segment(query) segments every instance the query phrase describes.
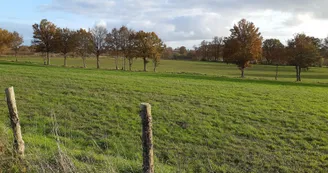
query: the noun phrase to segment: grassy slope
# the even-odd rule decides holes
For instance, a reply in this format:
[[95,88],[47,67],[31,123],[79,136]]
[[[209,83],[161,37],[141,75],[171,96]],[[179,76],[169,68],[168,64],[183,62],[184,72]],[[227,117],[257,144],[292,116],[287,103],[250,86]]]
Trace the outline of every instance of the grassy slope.
[[[62,146],[75,163],[79,170],[92,172],[96,170],[124,172],[139,172],[141,165],[140,119],[138,115],[138,105],[142,102],[152,103],[153,112],[156,165],[157,172],[185,171],[190,172],[221,172],[328,172],[328,108],[327,85],[253,80],[247,80],[210,76],[183,74],[129,72],[49,67],[18,65],[11,63],[0,63],[0,89],[14,85],[28,154],[32,164],[42,161],[53,162],[53,156],[57,149],[52,132],[51,115],[56,115],[60,129]],[[6,104],[3,100],[0,104],[0,120],[8,125]],[[211,64],[204,71],[211,69]],[[3,91],[0,95],[4,99]],[[114,170],[108,170],[109,166]]]

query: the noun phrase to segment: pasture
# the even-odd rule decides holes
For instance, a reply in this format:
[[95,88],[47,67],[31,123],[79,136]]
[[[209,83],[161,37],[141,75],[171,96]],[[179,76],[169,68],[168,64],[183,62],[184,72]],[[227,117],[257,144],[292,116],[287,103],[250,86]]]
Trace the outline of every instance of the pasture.
[[[142,62],[137,60],[133,66],[134,72],[109,70],[115,68],[113,59],[101,58],[101,70],[94,69],[96,64],[94,59],[87,59],[88,69],[59,67],[63,64],[62,58],[52,58],[52,66],[44,67],[42,58],[21,58],[18,63],[11,61],[15,58],[0,58],[0,88],[4,89],[9,86],[14,86],[24,139],[26,144],[26,156],[31,172],[43,169],[48,172],[56,169],[58,150],[53,130],[53,116],[57,119],[61,148],[71,160],[79,172],[141,172],[142,158],[140,118],[138,114],[140,102],[147,102],[152,105],[154,142],[155,172],[328,172],[328,68],[312,68],[307,72],[303,72],[303,82],[295,83],[294,67],[280,67],[279,80],[274,82],[275,66],[256,65],[246,70],[246,79],[239,79],[240,72],[235,66],[220,63],[162,60],[157,73],[149,72],[139,72],[142,68]],[[8,112],[5,100],[0,101],[0,125],[4,143],[11,142],[11,133],[9,127]],[[69,58],[68,66],[82,67],[82,59]],[[0,92],[0,97],[5,98],[4,92]],[[148,66],[150,72],[152,68],[151,61]]]
[[[186,73],[199,74],[211,76],[227,77],[238,78],[240,77],[240,72],[236,65],[230,64],[211,62],[188,61],[166,60],[161,60],[159,67],[157,69],[158,72],[167,73]],[[276,67],[267,65],[254,65],[251,67],[246,69],[245,72],[246,78],[250,79],[267,80],[274,80],[275,73]],[[310,68],[310,71],[306,72],[302,72],[302,82],[309,83],[328,83],[328,68],[324,67],[325,68]],[[279,66],[278,81],[288,81],[292,82],[296,81],[295,76],[295,67],[287,66]],[[115,69],[115,63],[114,58],[105,57],[101,57],[100,61],[100,65],[101,69]],[[18,61],[21,63],[37,64],[42,65],[44,60],[40,57],[18,57]],[[83,66],[81,58],[68,58],[68,67],[73,67],[80,68]],[[143,71],[143,63],[141,59],[138,59],[133,62],[132,69],[134,71]],[[87,58],[86,62],[88,69],[96,69],[96,58]],[[57,66],[63,66],[64,61],[62,57],[55,57],[51,59],[51,64]],[[15,61],[15,57],[0,57],[0,61]],[[153,71],[153,65],[151,61],[147,65],[149,71]],[[123,60],[119,59],[118,63],[119,68],[122,68]],[[126,69],[128,69],[128,63],[126,60]]]

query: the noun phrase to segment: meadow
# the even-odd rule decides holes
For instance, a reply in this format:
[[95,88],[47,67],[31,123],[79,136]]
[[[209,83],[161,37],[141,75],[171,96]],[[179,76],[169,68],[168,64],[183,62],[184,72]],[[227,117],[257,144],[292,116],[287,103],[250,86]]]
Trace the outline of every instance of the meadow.
[[[77,172],[141,172],[142,158],[140,118],[138,114],[141,101],[152,104],[155,164],[155,172],[299,172],[328,172],[328,68],[314,68],[302,73],[304,81],[295,83],[294,68],[288,66],[280,67],[279,80],[274,80],[275,66],[256,65],[246,70],[246,79],[239,79],[240,72],[235,66],[219,63],[162,60],[157,72],[139,72],[142,68],[141,61],[137,60],[133,67],[134,72],[110,70],[114,68],[114,60],[109,58],[101,58],[101,70],[95,70],[95,59],[88,59],[88,69],[59,67],[64,63],[61,58],[52,58],[52,66],[43,66],[41,58],[23,58],[16,62],[12,62],[13,58],[0,58],[0,88],[14,86],[26,149],[26,158],[29,172],[50,172],[58,170],[58,149],[54,133],[54,117],[57,119],[61,149],[69,157]],[[0,103],[0,131],[4,143],[10,143],[12,138],[9,123],[7,106],[4,99]],[[82,63],[81,59],[70,58],[68,62],[68,66],[81,67]],[[16,169],[1,162],[3,169],[11,170]],[[5,98],[4,92],[0,92],[0,97]],[[153,67],[149,62],[149,71]]]

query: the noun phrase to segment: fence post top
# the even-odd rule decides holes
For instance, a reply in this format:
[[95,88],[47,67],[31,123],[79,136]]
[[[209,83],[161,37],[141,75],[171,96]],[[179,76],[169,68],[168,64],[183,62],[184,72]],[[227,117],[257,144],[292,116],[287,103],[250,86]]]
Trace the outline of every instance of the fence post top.
[[15,88],[12,86],[7,88],[6,87],[5,91],[13,90]]
[[148,103],[141,103],[140,106],[140,108],[146,107],[150,107],[152,106]]

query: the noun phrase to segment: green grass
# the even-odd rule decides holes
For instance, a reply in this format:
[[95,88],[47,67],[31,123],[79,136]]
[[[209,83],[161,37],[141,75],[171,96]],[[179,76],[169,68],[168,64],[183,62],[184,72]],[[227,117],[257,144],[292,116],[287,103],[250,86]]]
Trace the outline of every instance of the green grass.
[[[56,116],[58,122],[61,147],[72,160],[80,172],[141,172],[142,154],[140,137],[141,133],[140,118],[138,114],[140,102],[148,102],[152,105],[155,161],[156,172],[328,172],[328,87],[327,82],[327,68],[314,68],[304,74],[304,83],[294,83],[293,67],[282,67],[281,81],[273,81],[274,67],[266,66],[255,66],[247,71],[248,80],[238,79],[239,73],[235,66],[216,63],[171,61],[162,61],[158,73],[146,72],[130,72],[59,67],[35,65],[37,59],[29,58],[35,62],[31,65],[0,61],[0,88],[14,86],[26,148],[28,162],[32,171],[39,170],[43,163],[56,167],[57,145],[53,134],[52,115]],[[9,132],[8,112],[4,99],[0,104],[0,122],[6,126]],[[102,60],[104,66],[113,66],[112,60]],[[53,64],[60,65],[61,59],[52,59]],[[135,69],[141,69],[141,62],[136,62]],[[0,92],[0,97],[5,98],[4,92]],[[76,60],[70,59],[70,63]]]
[[[201,74],[210,75],[238,78],[240,77],[240,72],[236,66],[237,65],[230,64],[228,65],[224,63],[206,62],[182,61],[162,60],[157,70],[158,72],[185,73]],[[274,80],[275,72],[275,66],[262,65],[253,65],[253,67],[247,68],[245,72],[246,78],[250,79],[265,80]],[[302,81],[306,83],[328,83],[328,68],[310,68],[310,71],[306,72],[302,72]],[[278,77],[279,81],[288,81],[292,82],[296,81],[296,77],[295,68],[290,66],[280,66],[279,69],[279,75]],[[102,69],[115,69],[115,63],[113,58],[102,57],[100,61],[100,65]],[[19,62],[25,62],[29,63],[42,65],[44,60],[40,57],[18,57]],[[73,67],[82,67],[82,58],[68,58],[68,66]],[[139,59],[134,61],[132,68],[132,70],[137,71],[143,70],[143,61]],[[51,58],[51,64],[57,66],[63,66],[63,58],[57,57],[55,58]],[[96,69],[96,62],[95,58],[87,58],[87,67],[92,69]],[[13,57],[0,57],[0,61],[3,60],[9,61],[13,61],[16,59]],[[153,66],[151,62],[148,65],[148,70],[151,71],[153,70]],[[122,58],[119,61],[119,67],[122,68]]]

